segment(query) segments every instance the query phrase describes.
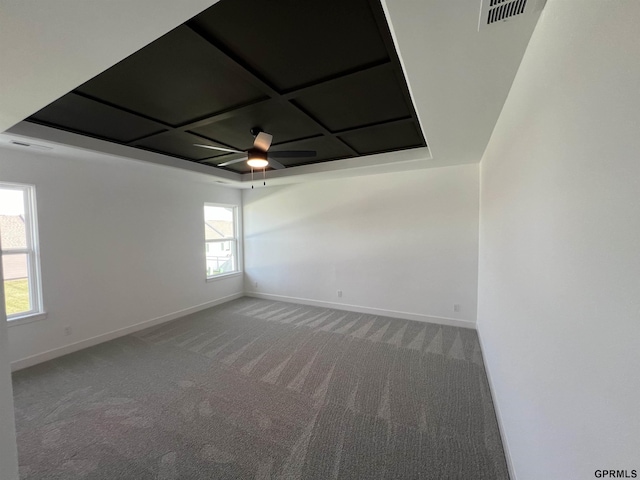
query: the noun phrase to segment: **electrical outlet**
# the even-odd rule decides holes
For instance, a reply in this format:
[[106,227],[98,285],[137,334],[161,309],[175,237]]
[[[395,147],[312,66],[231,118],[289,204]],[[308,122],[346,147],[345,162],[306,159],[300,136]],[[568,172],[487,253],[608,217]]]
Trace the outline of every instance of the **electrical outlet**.
[[258,288],[258,283],[256,280],[254,283],[254,288],[258,289],[256,288]]
[[454,304],[453,307],[453,311],[456,312],[460,312],[460,304]]
[[64,327],[64,332],[65,336],[70,336],[72,333],[72,328],[71,326],[68,326]]
[[342,290],[338,290],[337,293],[337,295],[340,299],[342,296],[342,292],[343,294]]

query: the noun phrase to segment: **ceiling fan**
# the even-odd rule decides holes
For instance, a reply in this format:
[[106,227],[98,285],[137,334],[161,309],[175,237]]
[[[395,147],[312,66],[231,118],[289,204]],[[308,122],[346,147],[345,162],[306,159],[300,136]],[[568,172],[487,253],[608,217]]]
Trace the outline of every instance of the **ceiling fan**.
[[265,168],[269,166],[275,169],[280,169],[287,168],[281,163],[274,158],[308,158],[315,157],[317,153],[311,150],[287,151],[269,151],[273,139],[272,135],[264,132],[258,127],[254,127],[249,130],[255,138],[252,149],[244,151],[202,144],[193,144],[196,146],[225,152],[247,154],[246,158],[236,159],[221,163],[215,166],[222,167],[246,161],[251,168]]

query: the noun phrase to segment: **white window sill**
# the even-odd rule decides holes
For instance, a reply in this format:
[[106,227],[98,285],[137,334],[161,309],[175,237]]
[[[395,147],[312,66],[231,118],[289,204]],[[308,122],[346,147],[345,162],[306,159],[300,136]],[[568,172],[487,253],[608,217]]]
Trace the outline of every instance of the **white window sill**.
[[39,313],[35,313],[13,318],[11,319],[7,319],[7,326],[12,327],[29,323],[44,320],[48,317],[46,312],[41,312]]
[[235,271],[237,272],[232,272],[224,274],[217,275],[206,279],[206,282],[210,282],[228,278],[235,277],[243,275],[243,271]]

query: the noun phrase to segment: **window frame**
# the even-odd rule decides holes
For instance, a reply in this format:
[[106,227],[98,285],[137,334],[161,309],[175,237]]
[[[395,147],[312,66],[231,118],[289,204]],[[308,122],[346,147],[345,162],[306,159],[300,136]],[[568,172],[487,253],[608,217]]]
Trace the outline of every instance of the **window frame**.
[[[205,231],[203,231],[204,240],[205,268],[205,278],[207,282],[212,281],[231,276],[239,275],[243,273],[241,242],[240,234],[239,230],[240,226],[240,209],[238,205],[234,204],[229,204],[205,202],[203,208],[203,217],[204,217],[204,211],[206,207],[215,207],[228,208],[232,209],[233,221],[233,237],[227,237],[219,239],[207,240]],[[207,274],[207,246],[211,244],[220,244],[218,243],[231,242],[232,257],[235,262],[235,268],[233,271],[210,275]],[[206,228],[206,218],[203,219],[203,227]]]
[[[34,185],[5,182],[0,182],[0,189],[22,191],[24,206],[25,240],[26,246],[22,248],[6,248],[0,244],[0,260],[6,256],[26,254],[27,260],[27,269],[30,306],[31,310],[6,315],[8,323],[17,322],[21,320],[28,322],[46,317],[43,307],[40,262],[40,248],[38,231],[36,195]],[[3,277],[3,289],[5,279]],[[6,302],[4,308],[6,309]]]

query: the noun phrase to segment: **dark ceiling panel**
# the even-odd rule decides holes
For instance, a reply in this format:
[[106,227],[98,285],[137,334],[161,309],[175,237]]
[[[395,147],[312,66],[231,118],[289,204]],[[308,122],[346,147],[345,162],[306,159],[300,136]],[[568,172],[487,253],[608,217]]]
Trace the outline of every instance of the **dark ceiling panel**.
[[388,55],[378,29],[368,0],[328,0],[318,1],[280,0],[276,2],[260,0],[223,0],[190,21],[242,62],[249,66],[280,91],[288,90],[354,70],[387,59]]
[[287,102],[271,100],[248,107],[234,111],[220,120],[193,130],[194,132],[219,142],[232,146],[237,149],[244,150],[251,148],[253,143],[253,138],[249,131],[253,127],[259,127],[274,136],[274,143],[280,143],[321,134],[321,130],[315,122]]
[[208,149],[194,146],[194,143],[205,144],[210,143],[203,139],[194,135],[185,132],[177,131],[169,131],[145,139],[137,142],[133,146],[140,147],[153,151],[166,153],[173,156],[196,161],[211,157],[223,156],[225,152]]
[[362,154],[370,154],[419,147],[424,145],[422,138],[413,122],[405,121],[407,122],[397,122],[359,130],[341,135],[340,136],[343,140],[355,149]]
[[339,79],[327,84],[325,88],[316,88],[296,98],[294,102],[312,115],[333,132],[369,124],[409,117],[412,112],[406,102],[401,89],[391,68],[377,68]]
[[75,94],[67,94],[30,117],[40,123],[57,126],[75,132],[105,139],[125,143],[144,136],[163,131],[164,127],[160,124],[86,98]]
[[213,113],[255,101],[266,96],[227,64],[221,61],[215,48],[186,26],[181,26],[132,55],[78,88],[82,93],[175,126]]
[[[299,0],[221,0],[210,8],[84,84],[31,117],[31,121],[209,165],[219,165],[239,155],[195,147],[195,142],[245,150],[252,146],[251,127],[259,127],[273,136],[272,151],[295,150],[317,150],[316,158],[278,158],[286,166],[296,166],[421,146],[425,144],[386,21],[380,0],[325,0],[318,2]],[[247,173],[245,162],[222,168]]]

